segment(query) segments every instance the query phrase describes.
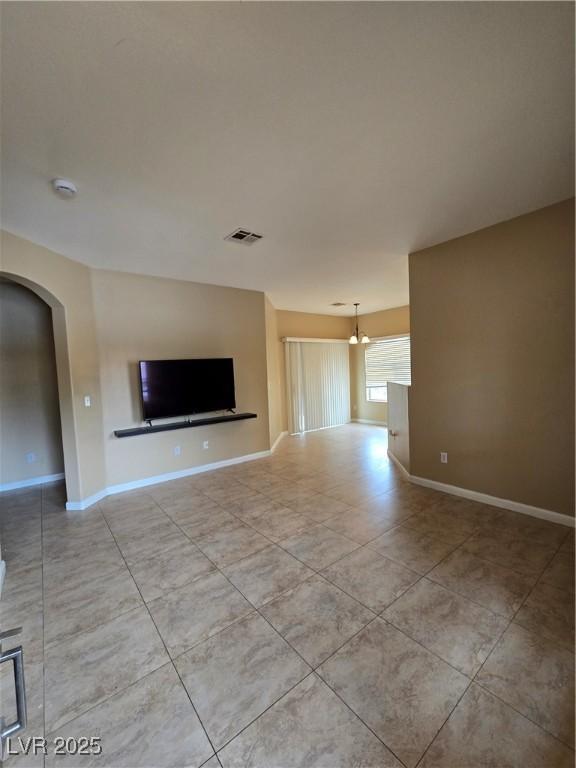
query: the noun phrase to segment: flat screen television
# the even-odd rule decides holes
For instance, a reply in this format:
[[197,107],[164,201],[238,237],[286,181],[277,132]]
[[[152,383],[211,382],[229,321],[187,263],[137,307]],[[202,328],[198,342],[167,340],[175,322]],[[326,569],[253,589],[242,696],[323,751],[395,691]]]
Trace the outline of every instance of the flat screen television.
[[139,370],[143,417],[144,421],[223,410],[230,410],[236,408],[233,362],[233,358],[215,358],[209,359],[157,360],[139,361]]

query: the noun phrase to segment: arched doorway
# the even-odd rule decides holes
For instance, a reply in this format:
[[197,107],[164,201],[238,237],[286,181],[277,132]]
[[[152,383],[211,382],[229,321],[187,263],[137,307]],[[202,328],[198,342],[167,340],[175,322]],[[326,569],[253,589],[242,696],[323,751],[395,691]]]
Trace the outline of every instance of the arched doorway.
[[64,472],[68,498],[80,498],[79,470],[72,396],[72,389],[68,348],[65,308],[57,298],[41,286],[25,278],[15,274],[0,271],[0,278],[29,290],[45,303],[50,308],[52,320],[52,331],[57,382],[59,414]]

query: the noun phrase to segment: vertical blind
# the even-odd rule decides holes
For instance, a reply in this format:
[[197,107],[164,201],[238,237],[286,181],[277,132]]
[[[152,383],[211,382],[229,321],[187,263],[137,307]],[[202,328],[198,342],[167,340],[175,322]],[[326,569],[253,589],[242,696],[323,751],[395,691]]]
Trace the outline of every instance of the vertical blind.
[[344,424],[350,421],[349,352],[347,343],[285,341],[287,388],[289,404],[289,432],[293,434]]
[[397,336],[379,339],[368,344],[365,353],[365,368],[367,395],[370,400],[369,390],[378,388],[382,390],[384,397],[371,399],[387,400],[387,381],[408,385],[411,385],[410,340],[410,335]]

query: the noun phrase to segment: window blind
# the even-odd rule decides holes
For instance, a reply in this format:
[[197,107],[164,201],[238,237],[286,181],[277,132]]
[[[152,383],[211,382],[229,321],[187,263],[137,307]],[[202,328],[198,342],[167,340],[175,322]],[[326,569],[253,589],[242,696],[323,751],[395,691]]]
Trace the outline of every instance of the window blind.
[[[386,386],[388,381],[407,385],[411,385],[410,344],[410,335],[401,336],[378,339],[368,344],[365,351],[365,368],[367,395],[368,399],[386,400],[387,391]],[[370,390],[377,392],[378,396],[371,396]]]

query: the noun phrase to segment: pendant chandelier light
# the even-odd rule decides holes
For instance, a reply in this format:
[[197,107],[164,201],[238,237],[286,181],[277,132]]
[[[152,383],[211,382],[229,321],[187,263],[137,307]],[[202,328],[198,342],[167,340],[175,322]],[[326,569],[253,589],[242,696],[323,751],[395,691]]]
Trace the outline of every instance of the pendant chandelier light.
[[349,340],[349,344],[357,344],[359,343],[366,344],[370,342],[370,339],[367,334],[363,332],[359,332],[358,319],[358,311],[359,303],[355,303],[355,327],[354,331]]

